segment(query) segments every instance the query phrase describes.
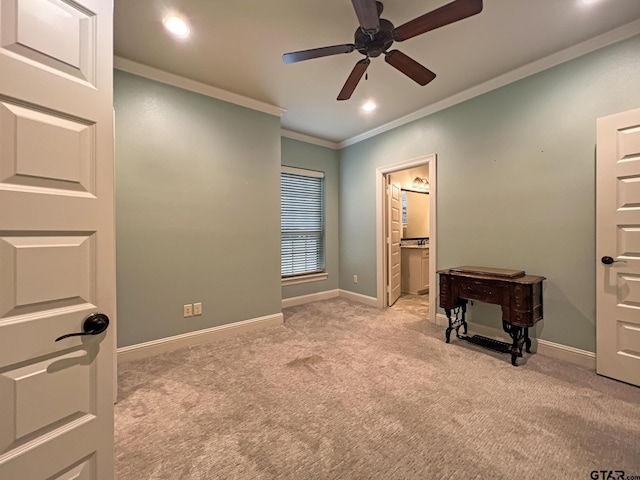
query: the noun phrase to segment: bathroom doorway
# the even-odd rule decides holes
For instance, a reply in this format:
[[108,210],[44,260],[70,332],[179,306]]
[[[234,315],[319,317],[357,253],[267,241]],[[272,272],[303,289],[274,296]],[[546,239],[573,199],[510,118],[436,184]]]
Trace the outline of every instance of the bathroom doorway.
[[[427,300],[429,305],[434,304],[436,297],[436,249],[437,245],[436,224],[436,155],[430,155],[416,159],[380,167],[376,171],[376,181],[377,271],[377,303],[380,308],[385,308],[395,302],[399,296],[396,289],[399,274],[401,278],[401,293],[414,302]],[[401,212],[394,212],[393,203],[390,197],[392,191],[399,191],[401,196]],[[399,214],[402,219],[401,235],[397,235],[392,223],[397,222]],[[428,321],[435,323],[435,308],[431,308]]]

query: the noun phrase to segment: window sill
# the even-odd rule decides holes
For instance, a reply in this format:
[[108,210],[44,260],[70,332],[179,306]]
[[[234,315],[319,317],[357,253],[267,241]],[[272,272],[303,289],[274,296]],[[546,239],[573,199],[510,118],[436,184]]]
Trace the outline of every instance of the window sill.
[[293,277],[284,278],[281,280],[282,286],[286,286],[298,284],[308,283],[325,280],[328,278],[328,273],[324,272],[324,273],[313,274],[309,275],[304,275]]

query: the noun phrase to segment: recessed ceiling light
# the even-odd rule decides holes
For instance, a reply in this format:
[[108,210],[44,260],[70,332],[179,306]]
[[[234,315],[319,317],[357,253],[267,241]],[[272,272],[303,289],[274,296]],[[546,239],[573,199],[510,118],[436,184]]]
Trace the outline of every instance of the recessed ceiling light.
[[362,106],[362,108],[363,110],[369,112],[375,110],[376,106],[376,104],[370,101],[366,103]]
[[600,2],[602,0],[581,0],[581,3],[584,5],[593,5]]
[[163,22],[165,27],[169,32],[178,37],[183,38],[188,37],[190,33],[190,29],[186,22],[182,19],[176,16],[169,16]]

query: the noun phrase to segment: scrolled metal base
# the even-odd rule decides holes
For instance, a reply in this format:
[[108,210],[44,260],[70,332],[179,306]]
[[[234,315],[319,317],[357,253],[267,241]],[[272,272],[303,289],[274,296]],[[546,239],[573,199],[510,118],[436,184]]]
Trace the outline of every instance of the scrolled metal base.
[[455,317],[453,321],[451,316],[452,310],[450,309],[445,309],[448,320],[449,325],[445,333],[446,339],[446,343],[450,343],[451,332],[455,330],[457,338],[464,338],[459,334],[459,330],[462,326],[463,330],[463,334],[467,334],[468,328],[467,323],[465,319],[467,302],[465,301],[453,310]]
[[528,328],[513,325],[503,321],[503,330],[509,334],[513,342],[511,348],[511,360],[513,366],[517,366],[517,358],[518,356],[522,357],[522,350],[524,345],[526,353],[531,353],[530,349],[531,345],[531,341],[528,334]]
[[[503,320],[503,330],[513,339],[511,344],[504,342],[477,335],[470,337],[466,336],[468,326],[465,318],[466,312],[467,301],[463,300],[455,309],[445,309],[448,321],[448,326],[445,333],[446,343],[450,343],[451,333],[454,329],[457,338],[502,353],[510,353],[512,366],[518,366],[517,358],[522,356],[523,346],[527,353],[531,353],[530,347],[532,343],[529,337],[528,328],[512,325]],[[461,335],[459,331],[462,326],[463,334]],[[452,319],[452,311],[455,318],[456,319]]]

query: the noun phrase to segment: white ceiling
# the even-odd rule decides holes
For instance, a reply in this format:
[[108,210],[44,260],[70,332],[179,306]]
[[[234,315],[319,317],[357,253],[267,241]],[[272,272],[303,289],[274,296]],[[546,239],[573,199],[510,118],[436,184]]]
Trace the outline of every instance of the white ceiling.
[[[587,5],[586,0],[485,0],[483,13],[393,45],[439,75],[423,88],[384,62],[383,56],[371,60],[368,82],[363,78],[350,100],[339,102],[335,100],[352,68],[364,56],[356,52],[285,65],[281,60],[282,53],[352,42],[358,23],[350,0],[115,0],[115,29],[114,52],[117,56],[250,98],[286,109],[282,119],[282,128],[337,143],[344,142],[418,111],[422,111],[455,95],[573,46],[587,42],[565,53],[562,59],[640,32],[640,0],[601,0]],[[451,0],[385,0],[383,16],[397,26],[445,4]],[[161,20],[172,11],[184,15],[191,25],[192,35],[186,40],[176,40],[164,30]],[[359,107],[368,100],[376,101],[378,107],[373,113],[364,113]]]

